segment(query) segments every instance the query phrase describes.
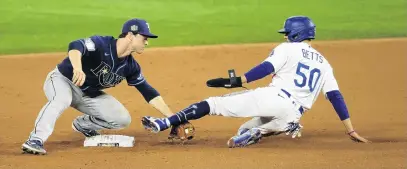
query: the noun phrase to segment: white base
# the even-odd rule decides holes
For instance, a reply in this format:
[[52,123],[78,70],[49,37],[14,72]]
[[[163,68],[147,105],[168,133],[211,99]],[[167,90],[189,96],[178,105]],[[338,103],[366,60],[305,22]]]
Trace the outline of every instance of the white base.
[[97,136],[91,137],[87,137],[84,142],[84,147],[133,147],[134,145],[135,140],[134,137],[127,136],[121,135],[99,135]]

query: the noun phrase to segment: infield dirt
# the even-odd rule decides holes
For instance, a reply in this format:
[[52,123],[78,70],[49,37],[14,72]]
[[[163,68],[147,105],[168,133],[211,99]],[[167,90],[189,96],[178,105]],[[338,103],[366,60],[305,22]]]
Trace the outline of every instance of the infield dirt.
[[[114,168],[240,168],[244,169],[253,168],[353,168],[406,168],[407,150],[407,95],[406,91],[407,73],[407,38],[391,39],[314,42],[314,47],[326,57],[333,67],[341,90],[347,103],[352,121],[357,133],[374,142],[370,144],[360,144],[352,142],[345,133],[345,129],[328,101],[321,95],[310,111],[301,119],[304,129],[302,139],[293,139],[284,135],[264,138],[259,144],[244,148],[228,149],[225,142],[235,134],[237,129],[246,119],[218,117],[208,117],[192,122],[197,129],[196,137],[184,146],[166,141],[168,131],[155,135],[144,130],[140,122],[141,117],[147,115],[159,116],[160,114],[150,107],[135,88],[127,86],[125,82],[114,88],[105,90],[124,104],[132,115],[132,124],[126,129],[114,131],[104,131],[105,134],[119,134],[135,136],[136,142],[134,148],[83,148],[84,136],[71,130],[71,121],[81,113],[71,108],[64,112],[58,120],[53,134],[45,144],[48,156],[35,156],[21,153],[21,145],[28,137],[39,111],[46,101],[42,88],[46,75],[65,57],[66,53],[0,56],[0,168],[54,168],[93,168],[97,169]],[[225,45],[190,47],[156,48],[146,49],[145,54],[136,57],[149,83],[157,89],[175,112],[190,104],[212,96],[220,95],[239,90],[215,89],[206,87],[205,83],[207,79],[227,76],[227,70],[234,68],[240,75],[265,59],[270,51],[276,44]],[[266,85],[271,81],[270,77],[247,86],[253,88]]]

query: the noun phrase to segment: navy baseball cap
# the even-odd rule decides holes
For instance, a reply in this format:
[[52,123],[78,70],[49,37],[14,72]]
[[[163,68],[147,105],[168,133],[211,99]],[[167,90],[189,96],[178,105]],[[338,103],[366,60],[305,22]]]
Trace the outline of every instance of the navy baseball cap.
[[128,21],[124,23],[122,30],[122,33],[133,32],[135,32],[144,36],[151,38],[158,38],[158,36],[151,33],[150,30],[149,25],[145,20],[141,19],[139,19],[135,18],[135,19],[128,20]]

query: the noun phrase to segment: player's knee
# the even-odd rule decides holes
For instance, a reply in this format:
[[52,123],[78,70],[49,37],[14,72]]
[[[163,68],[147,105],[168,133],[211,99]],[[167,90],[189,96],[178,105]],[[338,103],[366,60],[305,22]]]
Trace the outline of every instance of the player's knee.
[[68,99],[57,99],[49,101],[50,105],[50,106],[54,107],[58,109],[68,109],[66,108],[70,107],[72,100]]
[[120,114],[122,115],[117,115],[115,119],[114,118],[114,123],[117,125],[116,128],[125,128],[129,126],[131,122],[131,117],[128,112],[124,113]]

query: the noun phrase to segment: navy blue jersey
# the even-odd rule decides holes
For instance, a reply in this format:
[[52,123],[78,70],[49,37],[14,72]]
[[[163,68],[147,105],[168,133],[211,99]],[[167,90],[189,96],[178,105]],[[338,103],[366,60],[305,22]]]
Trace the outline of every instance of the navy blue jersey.
[[[120,83],[123,79],[127,80],[128,85],[135,86],[144,82],[145,80],[141,72],[141,68],[140,66],[131,55],[122,58],[118,58],[116,49],[116,38],[109,36],[93,36],[86,39],[81,39],[74,41],[71,44],[78,46],[75,48],[81,50],[82,56],[82,69],[86,76],[85,83],[79,88],[86,94],[90,96],[96,96],[102,93],[101,90],[112,87]],[[58,68],[61,73],[69,79],[72,80],[73,72],[73,68],[68,56],[58,66]]]

